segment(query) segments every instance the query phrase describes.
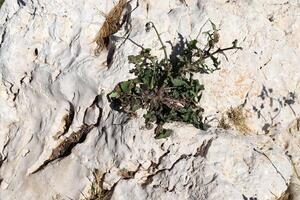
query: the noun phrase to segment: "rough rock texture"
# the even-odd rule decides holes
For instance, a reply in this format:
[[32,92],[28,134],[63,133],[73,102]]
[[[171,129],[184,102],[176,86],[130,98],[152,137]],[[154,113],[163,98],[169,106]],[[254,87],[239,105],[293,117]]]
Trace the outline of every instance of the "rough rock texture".
[[[83,199],[88,196],[93,180],[92,172],[97,168],[103,175],[103,190],[110,190],[111,199],[242,199],[256,197],[260,200],[278,199],[289,188],[295,199],[300,198],[298,185],[300,168],[300,103],[299,99],[300,83],[300,3],[296,0],[184,0],[140,0],[137,9],[135,0],[126,7],[124,14],[129,13],[126,24],[112,37],[109,51],[103,50],[99,55],[95,55],[96,44],[94,40],[105,19],[101,12],[108,13],[115,4],[110,0],[95,1],[91,0],[22,0],[18,1],[6,0],[0,11],[0,157],[0,199]],[[105,95],[119,82],[131,78],[127,56],[136,53],[140,50],[128,40],[123,44],[123,36],[130,31],[130,38],[141,45],[157,50],[157,56],[162,53],[154,32],[145,32],[145,22],[154,21],[164,41],[178,42],[178,35],[195,38],[208,18],[218,25],[221,37],[220,46],[229,46],[234,39],[238,39],[244,51],[229,52],[229,61],[223,60],[221,70],[212,74],[198,77],[205,86],[202,103],[208,121],[214,128],[227,122],[231,130],[213,128],[206,133],[184,124],[168,124],[175,132],[169,139],[155,140],[152,131],[145,130],[141,116],[129,121],[125,115],[111,110]],[[235,109],[243,117],[232,118]],[[203,31],[210,27],[204,26]]]

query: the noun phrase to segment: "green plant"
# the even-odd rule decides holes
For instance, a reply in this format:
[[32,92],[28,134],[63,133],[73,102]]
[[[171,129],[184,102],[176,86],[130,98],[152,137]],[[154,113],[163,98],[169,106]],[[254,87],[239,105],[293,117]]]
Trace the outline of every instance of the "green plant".
[[1,7],[5,0],[0,0],[0,9]]
[[[164,59],[159,59],[151,54],[151,49],[143,47],[139,55],[132,55],[128,57],[129,63],[134,64],[134,68],[129,72],[134,74],[137,78],[119,83],[112,92],[108,94],[108,99],[112,104],[112,108],[119,111],[134,115],[137,110],[144,109],[147,111],[144,116],[147,129],[152,129],[154,123],[156,124],[155,133],[157,139],[168,137],[172,131],[168,129],[164,129],[163,126],[166,123],[175,121],[188,123],[193,125],[197,128],[205,130],[208,126],[203,121],[202,113],[203,109],[198,105],[201,98],[201,93],[205,87],[198,80],[193,78],[194,73],[208,74],[220,69],[220,62],[217,56],[219,54],[224,54],[225,51],[242,48],[237,46],[237,40],[233,41],[232,46],[227,48],[217,48],[216,45],[219,40],[219,35],[216,26],[211,21],[212,30],[204,33],[207,38],[207,44],[201,48],[198,41],[195,39],[190,41],[186,40],[180,52],[173,59],[167,52],[166,47],[163,42],[158,31],[153,23],[149,22],[146,26],[146,30],[154,29],[162,46],[164,53]],[[209,59],[212,65],[207,64]]]

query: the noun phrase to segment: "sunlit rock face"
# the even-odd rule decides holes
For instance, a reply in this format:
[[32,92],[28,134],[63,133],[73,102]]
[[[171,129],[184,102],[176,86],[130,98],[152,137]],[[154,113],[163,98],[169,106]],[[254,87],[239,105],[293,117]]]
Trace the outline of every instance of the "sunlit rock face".
[[[225,199],[251,199],[267,200],[276,199],[290,192],[295,199],[299,198],[298,177],[300,170],[300,103],[299,99],[300,85],[300,3],[296,0],[283,1],[277,0],[162,0],[133,0],[125,5],[120,18],[124,23],[117,32],[111,35],[109,45],[100,50],[95,40],[109,13],[117,3],[110,0],[49,0],[6,0],[1,8],[0,17],[0,184],[0,199],[44,200],[61,199],[89,199],[95,177],[93,173],[96,168],[101,180],[100,188],[106,199],[206,199],[210,200]],[[220,47],[230,46],[236,38],[243,50],[226,52],[228,60],[220,54],[221,69],[211,74],[194,75],[205,85],[201,105],[205,110],[204,116],[211,127],[208,131],[197,130],[190,125],[181,123],[167,124],[175,132],[167,139],[155,140],[153,130],[145,130],[142,110],[135,119],[130,119],[124,114],[112,110],[106,96],[120,82],[134,77],[128,72],[133,66],[128,63],[127,56],[138,53],[141,49],[130,41],[151,49],[158,56],[164,56],[154,31],[145,31],[145,24],[151,20],[160,32],[162,40],[175,45],[181,37],[190,39],[197,38],[204,43],[204,35],[198,32],[210,30],[210,19],[220,30]],[[172,46],[166,42],[168,54]]]

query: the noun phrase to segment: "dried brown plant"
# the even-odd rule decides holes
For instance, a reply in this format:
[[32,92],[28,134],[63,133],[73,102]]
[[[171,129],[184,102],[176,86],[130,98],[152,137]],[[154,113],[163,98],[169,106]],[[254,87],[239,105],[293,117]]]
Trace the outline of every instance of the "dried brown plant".
[[93,42],[96,42],[97,46],[95,50],[95,54],[99,55],[101,51],[108,46],[109,41],[109,37],[119,31],[121,27],[121,22],[122,14],[127,5],[130,1],[128,0],[119,0],[119,2],[112,8],[108,14],[105,14],[105,18],[106,18],[101,28],[98,32]]

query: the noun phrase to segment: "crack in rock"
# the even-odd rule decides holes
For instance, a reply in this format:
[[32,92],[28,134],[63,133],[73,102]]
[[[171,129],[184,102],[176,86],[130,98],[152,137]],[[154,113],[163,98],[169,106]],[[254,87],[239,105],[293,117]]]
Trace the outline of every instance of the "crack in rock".
[[[147,178],[142,185],[143,188],[150,184],[151,184],[152,180],[154,176],[164,172],[167,171],[171,171],[176,165],[176,164],[180,162],[181,160],[186,159],[186,160],[192,156],[194,155],[191,154],[187,155],[183,154],[185,155],[182,155],[173,163],[171,167],[167,168],[160,169],[155,172],[152,174],[148,176],[147,177]],[[159,163],[158,164],[159,166]]]
[[254,148],[253,150],[258,153],[262,155],[268,159],[268,160],[274,168],[276,171],[281,177],[284,181],[287,187],[288,186],[289,186],[288,182],[283,175],[277,168],[272,161],[265,153],[258,150]]
[[78,144],[84,142],[85,139],[87,135],[95,126],[93,125],[87,126],[89,125],[82,125],[79,131],[73,133],[59,144],[56,148],[52,150],[52,153],[49,158],[42,163],[39,167],[31,172],[29,172],[29,174],[33,174],[37,172],[45,167],[51,162],[60,158],[66,157],[66,156],[70,155],[73,148]]
[[213,138],[209,139],[208,141],[204,140],[204,141],[200,147],[196,149],[198,150],[197,151],[195,155],[193,156],[197,157],[195,156],[200,156],[206,158],[206,156],[211,145],[213,140]]
[[47,166],[49,163],[54,161],[58,159],[66,157],[71,154],[72,150],[76,145],[84,142],[87,136],[87,135],[91,130],[99,125],[102,115],[102,110],[98,105],[99,100],[99,96],[98,94],[90,107],[85,110],[87,110],[91,107],[96,106],[99,110],[99,114],[97,117],[96,123],[94,124],[86,125],[88,124],[83,124],[78,131],[73,132],[61,142],[60,142],[58,146],[53,149],[51,154],[48,159],[44,160],[41,165],[40,165],[35,169],[33,170],[29,169],[29,173],[27,174],[33,174],[37,172]]
[[70,101],[69,103],[69,108],[68,113],[63,116],[61,123],[61,130],[56,133],[53,137],[56,141],[57,140],[62,136],[66,134],[68,132],[71,125],[73,121],[74,117],[74,106]]

